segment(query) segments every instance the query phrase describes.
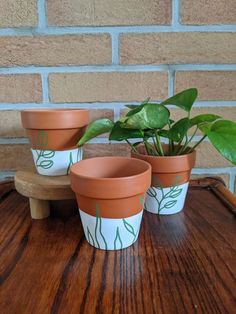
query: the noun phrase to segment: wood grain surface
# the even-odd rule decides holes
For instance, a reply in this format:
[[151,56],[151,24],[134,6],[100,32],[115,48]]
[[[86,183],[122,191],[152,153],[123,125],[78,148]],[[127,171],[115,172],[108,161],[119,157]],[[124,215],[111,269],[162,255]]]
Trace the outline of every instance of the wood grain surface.
[[94,249],[85,240],[79,216],[63,217],[51,217],[41,221],[31,221],[27,199],[10,189],[9,185],[1,188],[0,216],[0,313],[7,314],[88,313],[110,313],[168,313],[235,313],[236,303],[236,222],[234,216],[210,189],[195,187],[190,189],[185,208],[180,214],[160,217],[145,212],[139,239],[133,246],[122,251],[113,251],[107,252]]

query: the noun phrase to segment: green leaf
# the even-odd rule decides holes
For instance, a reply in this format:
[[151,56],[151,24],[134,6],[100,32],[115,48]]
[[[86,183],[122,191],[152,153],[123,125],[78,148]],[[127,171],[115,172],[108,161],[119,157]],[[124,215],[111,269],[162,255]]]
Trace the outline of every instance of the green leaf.
[[91,123],[87,128],[84,134],[77,144],[78,146],[82,146],[83,145],[91,139],[97,136],[111,131],[114,125],[114,122],[108,119],[104,118],[105,119],[99,119]]
[[134,130],[128,129],[130,130],[121,127],[122,122],[118,121],[114,124],[114,125],[111,131],[109,138],[109,140],[113,140],[120,141],[129,139],[134,138],[142,138],[142,132],[138,130]]
[[146,99],[138,105],[128,104],[124,106],[128,108],[131,109],[135,109],[143,105],[148,103],[150,99],[150,97]]
[[220,116],[212,114],[200,114],[202,115],[198,115],[191,119],[190,120],[190,127],[195,126],[193,125],[198,125],[204,122],[213,122],[218,119],[221,118]]
[[174,124],[172,126],[170,130],[161,130],[159,133],[161,136],[166,137],[173,140],[173,141],[178,142],[183,139],[183,138],[187,133],[189,126],[189,120],[188,118],[185,118],[181,119]]
[[190,112],[191,109],[193,104],[197,97],[198,93],[197,89],[195,88],[192,88],[185,90],[169,98],[160,104],[165,105],[174,105],[183,109],[188,112]]
[[208,137],[213,146],[217,149],[222,156],[228,160],[233,164],[236,165],[236,123],[232,121],[226,120],[219,120],[207,125],[206,127],[206,124],[203,130],[201,129]]
[[164,106],[159,104],[153,104],[149,103],[142,106],[144,107],[139,111],[135,113],[130,116],[128,116],[124,123],[123,122],[121,126],[128,129],[137,129],[141,130],[150,129],[158,129],[163,127],[168,123],[170,114],[168,109]]

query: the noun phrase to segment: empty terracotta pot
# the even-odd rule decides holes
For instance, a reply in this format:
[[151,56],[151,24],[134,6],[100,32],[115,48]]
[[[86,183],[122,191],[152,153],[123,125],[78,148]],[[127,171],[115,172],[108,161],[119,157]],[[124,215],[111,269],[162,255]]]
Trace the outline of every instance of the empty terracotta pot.
[[82,109],[58,109],[52,110],[46,109],[44,110],[25,110],[21,111],[21,118],[23,127],[26,129],[31,146],[35,166],[39,174],[44,175],[53,176],[64,175],[68,174],[71,165],[76,162],[82,159],[82,149],[75,146],[82,136],[89,121],[89,111]]
[[85,235],[88,242],[93,246],[100,249],[109,250],[116,250],[125,248],[131,245],[137,240],[139,232],[142,217],[144,200],[145,194],[151,183],[151,166],[147,162],[137,159],[122,157],[99,157],[95,158],[87,159],[73,165],[70,172],[71,184],[72,189],[76,194],[80,214]]
[[195,150],[189,154],[177,156],[151,156],[147,155],[144,146],[140,145],[137,149],[139,153],[131,152],[132,157],[146,161],[152,166],[152,181],[151,186],[147,192],[147,195],[145,203],[145,209],[152,213],[163,215],[174,214],[179,212],[183,209],[188,188],[191,171],[195,164],[196,154]]

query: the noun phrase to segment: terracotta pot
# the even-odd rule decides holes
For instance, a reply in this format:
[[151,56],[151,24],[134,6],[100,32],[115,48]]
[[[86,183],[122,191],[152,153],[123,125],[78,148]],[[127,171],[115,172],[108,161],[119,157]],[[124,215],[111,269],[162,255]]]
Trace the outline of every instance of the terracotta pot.
[[195,164],[196,154],[195,150],[189,154],[177,156],[151,156],[147,155],[144,146],[140,145],[137,149],[139,153],[131,152],[132,157],[146,161],[152,165],[152,181],[150,189],[147,191],[147,195],[145,203],[145,209],[152,213],[163,215],[174,214],[179,212],[183,209],[188,188],[191,171]]
[[70,172],[71,186],[76,195],[83,227],[87,241],[93,246],[100,249],[111,250],[123,249],[131,245],[136,241],[138,237],[143,210],[144,197],[151,183],[151,166],[146,162],[135,159],[123,157],[99,157],[95,158],[87,159],[73,165]]
[[21,118],[23,127],[25,128],[31,145],[31,149],[33,156],[36,168],[39,174],[51,176],[64,175],[68,174],[71,165],[76,162],[82,159],[82,149],[76,147],[77,142],[82,136],[89,121],[89,111],[82,109],[58,109],[52,110],[47,109],[43,110],[27,110],[21,111]]

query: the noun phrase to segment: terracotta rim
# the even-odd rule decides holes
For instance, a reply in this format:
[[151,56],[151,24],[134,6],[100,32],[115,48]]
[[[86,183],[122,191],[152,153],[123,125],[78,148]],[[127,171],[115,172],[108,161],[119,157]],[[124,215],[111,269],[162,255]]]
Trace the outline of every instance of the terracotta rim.
[[34,110],[33,108],[29,110],[25,110],[21,111],[21,118],[23,127],[27,129],[67,129],[80,128],[86,126],[89,122],[89,110],[85,109],[38,109]]
[[194,167],[196,158],[196,152],[195,150],[189,154],[182,155],[176,156],[151,156],[144,154],[141,152],[145,150],[144,149],[141,144],[137,149],[139,153],[133,152],[132,150],[131,155],[132,157],[140,159],[146,161],[151,164],[153,173],[174,173],[191,170]]
[[[143,160],[127,157],[96,157],[80,161],[72,166],[70,171],[71,185],[75,193],[93,198],[104,199],[109,199],[124,198],[144,193],[150,186],[151,182],[151,165]],[[128,174],[120,177],[119,175],[113,177],[102,175],[103,171],[109,174],[109,170],[118,173],[119,169]],[[86,171],[91,171],[91,174],[85,175]],[[96,169],[96,175],[93,169]]]

